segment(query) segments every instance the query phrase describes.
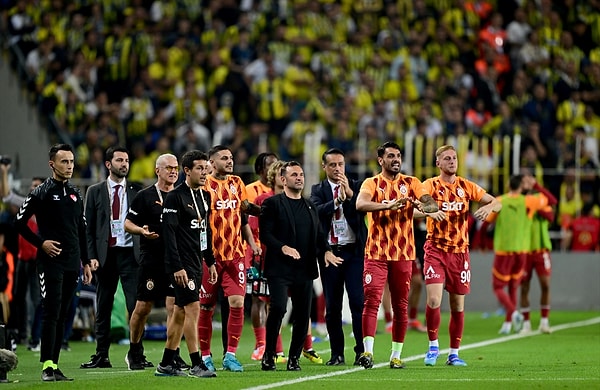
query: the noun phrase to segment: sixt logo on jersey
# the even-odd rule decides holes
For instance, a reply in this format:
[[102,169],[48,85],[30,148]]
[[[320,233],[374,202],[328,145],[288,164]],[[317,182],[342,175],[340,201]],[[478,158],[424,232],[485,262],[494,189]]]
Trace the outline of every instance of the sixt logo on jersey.
[[190,223],[190,228],[193,229],[200,229],[205,230],[206,228],[206,220],[199,221],[198,219],[192,219]]
[[464,206],[464,202],[442,202],[441,209],[443,211],[462,211]]
[[229,200],[217,200],[216,203],[216,210],[232,209],[236,209],[237,207],[237,202],[239,201],[235,200],[236,199],[231,200],[227,199]]

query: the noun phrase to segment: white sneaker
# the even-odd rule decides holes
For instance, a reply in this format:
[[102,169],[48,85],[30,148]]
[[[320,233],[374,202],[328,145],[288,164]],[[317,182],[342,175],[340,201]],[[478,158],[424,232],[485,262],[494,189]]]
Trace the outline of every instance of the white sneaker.
[[545,323],[541,323],[538,329],[541,333],[548,334],[552,333],[552,331],[549,325],[550,324]]
[[511,323],[509,322],[504,322],[501,328],[498,333],[503,335],[507,335],[511,333]]
[[512,313],[511,317],[512,327],[515,332],[519,332],[521,329],[523,325],[524,320],[524,316],[518,311],[516,310]]
[[531,322],[529,321],[524,321],[523,324],[522,328],[519,333],[522,334],[524,334],[531,333],[532,329],[531,326]]

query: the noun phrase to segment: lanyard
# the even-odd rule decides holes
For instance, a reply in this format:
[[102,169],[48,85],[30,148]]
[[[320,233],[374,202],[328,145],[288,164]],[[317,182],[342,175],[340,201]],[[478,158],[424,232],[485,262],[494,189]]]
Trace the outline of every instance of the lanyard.
[[157,183],[153,186],[155,186],[160,202],[161,206],[163,205],[163,199],[162,194],[158,186],[158,183]]
[[[193,191],[190,186],[190,190],[192,197],[192,198],[197,215],[198,218],[198,222],[200,222],[201,218],[200,212],[197,204],[195,194],[194,196],[194,191]],[[201,188],[199,191],[202,199],[203,205],[205,210],[208,210],[206,201],[205,200]]]

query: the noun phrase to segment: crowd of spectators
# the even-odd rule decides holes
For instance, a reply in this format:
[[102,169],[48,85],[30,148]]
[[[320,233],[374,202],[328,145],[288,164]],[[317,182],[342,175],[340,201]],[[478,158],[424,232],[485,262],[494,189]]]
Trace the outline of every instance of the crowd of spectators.
[[600,118],[600,0],[395,0],[201,0],[100,0],[1,0],[2,24],[13,52],[20,51],[26,71],[24,79],[32,99],[52,129],[67,135],[75,147],[79,177],[97,179],[102,173],[102,150],[116,143],[127,145],[133,153],[130,180],[142,181],[153,178],[153,162],[158,154],[169,151],[179,155],[190,149],[206,150],[213,144],[229,144],[238,165],[252,164],[252,157],[267,149],[277,152],[281,158],[301,160],[306,134],[320,138],[322,146],[342,148],[350,165],[372,158],[358,153],[358,139],[366,140],[368,151],[385,139],[404,144],[406,134],[442,137],[466,134],[472,137],[521,136],[521,166],[531,169],[540,182],[560,196],[559,222],[576,217],[585,203],[597,204],[591,214],[598,215]]

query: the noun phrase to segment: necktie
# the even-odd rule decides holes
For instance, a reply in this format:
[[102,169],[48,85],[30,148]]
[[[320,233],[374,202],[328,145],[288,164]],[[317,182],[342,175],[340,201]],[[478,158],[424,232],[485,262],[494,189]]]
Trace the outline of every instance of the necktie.
[[[331,240],[332,244],[337,244],[338,242],[338,238],[335,234],[333,221],[332,221],[331,230]],[[333,220],[338,220],[341,216],[341,209],[339,206],[335,211]],[[335,205],[335,200],[338,198],[339,194],[339,185],[337,185],[334,189],[333,197],[334,199],[334,207]]]
[[[115,220],[119,220],[120,216],[120,210],[121,206],[120,203],[119,190],[121,187],[121,185],[115,185],[114,188],[112,204],[112,219]],[[116,244],[116,237],[112,237],[112,233],[111,231],[111,236],[109,242],[109,246],[115,246]]]

